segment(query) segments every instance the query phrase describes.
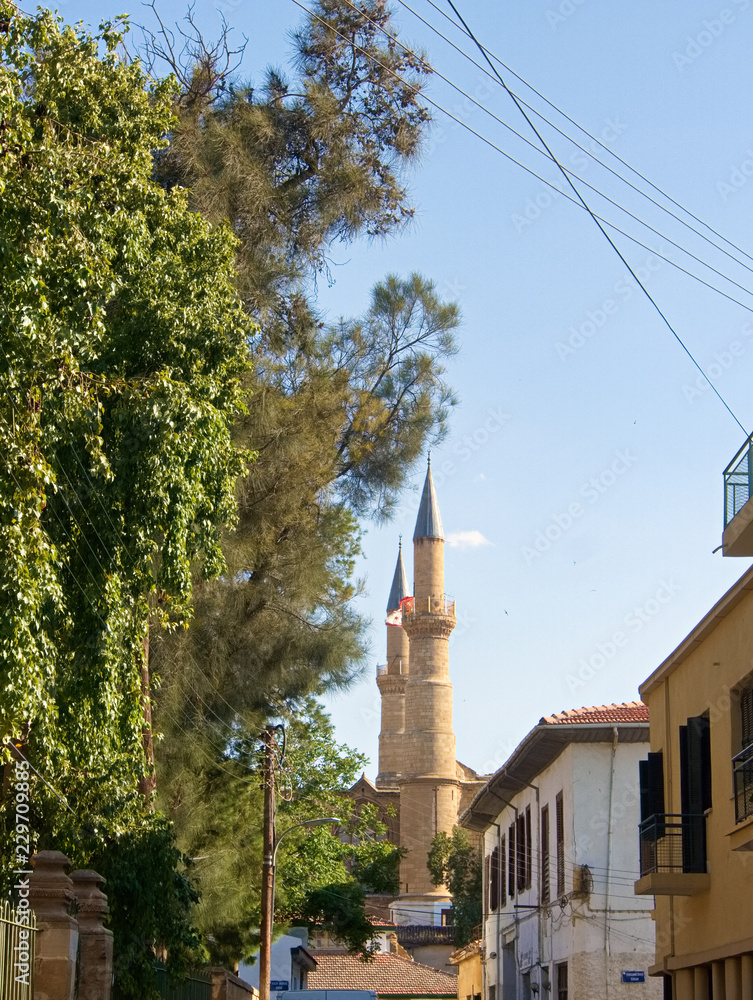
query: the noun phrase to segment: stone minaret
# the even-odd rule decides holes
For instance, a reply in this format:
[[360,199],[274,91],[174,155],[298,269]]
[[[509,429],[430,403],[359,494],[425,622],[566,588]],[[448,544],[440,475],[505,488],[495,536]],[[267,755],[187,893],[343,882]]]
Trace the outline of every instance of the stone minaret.
[[444,536],[429,462],[414,534],[414,600],[404,604],[403,629],[409,638],[410,670],[405,687],[405,731],[402,738],[402,761],[399,777],[401,846],[409,850],[401,866],[401,895],[393,905],[393,919],[402,924],[437,924],[442,906],[450,900],[446,889],[431,884],[426,862],[432,839],[438,831],[451,832],[459,813],[460,783],[457,776],[455,740],[452,719],[452,687],[449,677],[449,637],[456,624],[454,602],[447,600],[444,589]]
[[387,606],[387,662],[384,668],[380,667],[377,682],[381,695],[381,729],[379,739],[379,771],[376,781],[376,787],[382,789],[396,789],[402,769],[403,740],[405,725],[405,690],[409,667],[409,645],[407,636],[400,624],[390,624],[389,620],[400,608],[400,602],[409,595],[406,574],[402,556],[402,544],[400,544],[396,566]]

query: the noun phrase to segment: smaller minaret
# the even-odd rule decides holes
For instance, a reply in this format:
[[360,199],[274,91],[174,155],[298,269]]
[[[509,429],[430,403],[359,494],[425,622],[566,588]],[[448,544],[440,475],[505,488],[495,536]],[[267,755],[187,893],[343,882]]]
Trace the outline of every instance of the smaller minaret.
[[409,643],[400,621],[400,602],[409,595],[406,574],[402,556],[402,543],[400,542],[397,562],[387,605],[387,662],[385,666],[378,668],[377,684],[381,694],[381,729],[379,739],[379,772],[375,782],[378,788],[396,788],[400,773],[403,749],[402,743],[405,726],[405,688],[409,667]]

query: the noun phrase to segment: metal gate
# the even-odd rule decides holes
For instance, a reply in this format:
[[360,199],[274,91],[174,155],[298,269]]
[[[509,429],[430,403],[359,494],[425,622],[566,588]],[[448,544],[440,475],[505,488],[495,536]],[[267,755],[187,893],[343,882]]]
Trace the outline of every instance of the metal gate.
[[13,908],[8,900],[0,905],[0,996],[5,1000],[32,1000],[33,996],[34,942],[36,930],[36,917],[30,909]]

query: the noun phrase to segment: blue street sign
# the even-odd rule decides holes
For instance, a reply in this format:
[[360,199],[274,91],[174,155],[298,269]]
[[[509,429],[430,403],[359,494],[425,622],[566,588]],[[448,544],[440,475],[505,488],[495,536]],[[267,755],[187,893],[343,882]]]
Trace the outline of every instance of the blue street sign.
[[289,981],[270,981],[270,991],[285,991],[289,989]]
[[645,971],[622,971],[622,983],[645,983]]

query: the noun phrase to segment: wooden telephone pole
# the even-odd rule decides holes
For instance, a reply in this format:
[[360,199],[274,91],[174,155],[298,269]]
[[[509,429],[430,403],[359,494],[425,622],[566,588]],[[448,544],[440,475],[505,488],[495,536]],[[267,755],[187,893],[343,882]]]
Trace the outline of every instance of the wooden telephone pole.
[[261,898],[261,930],[259,972],[259,992],[260,1000],[270,1000],[272,930],[274,915],[274,862],[275,840],[275,751],[276,747],[275,726],[267,726],[260,737],[264,747],[263,779],[264,799],[263,828],[263,856]]

